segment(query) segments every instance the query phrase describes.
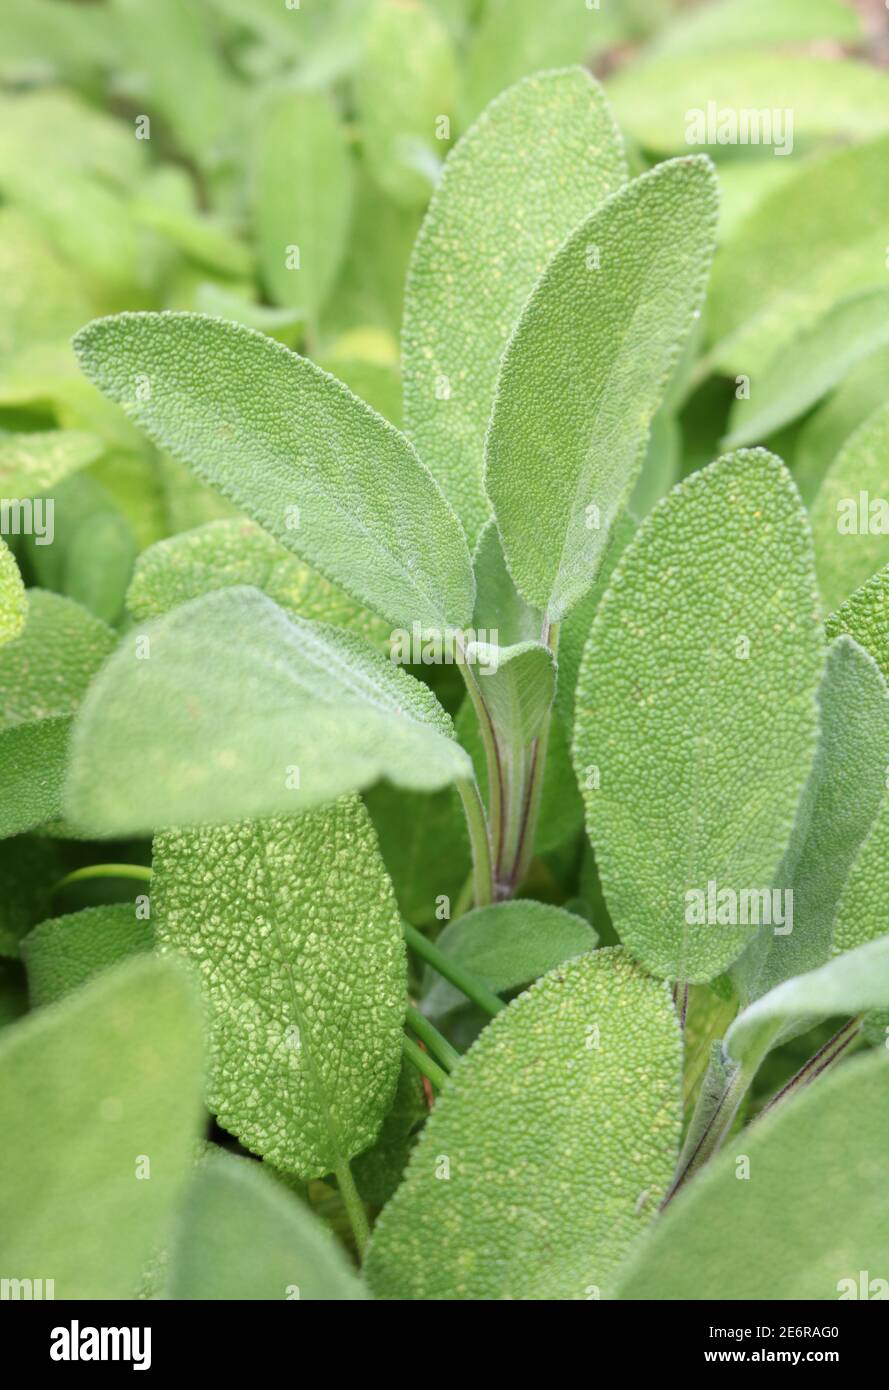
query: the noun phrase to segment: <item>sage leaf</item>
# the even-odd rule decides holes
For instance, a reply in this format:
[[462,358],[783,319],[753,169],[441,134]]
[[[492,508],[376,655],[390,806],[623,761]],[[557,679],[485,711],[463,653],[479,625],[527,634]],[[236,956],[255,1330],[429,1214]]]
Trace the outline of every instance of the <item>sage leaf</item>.
[[856,642],[844,634],[831,643],[819,695],[820,731],[818,750],[797,813],[796,825],[776,881],[793,891],[792,931],[778,933],[765,925],[732,971],[744,1002],[758,997],[790,978],[820,966],[830,955],[834,918],[852,866],[879,813],[885,792],[885,762],[889,752],[889,690],[875,662]]
[[[237,588],[213,593],[177,608],[137,632],[131,631],[90,691],[75,727],[66,792],[67,818],[98,835],[139,833],[170,825],[221,824],[253,816],[300,812],[368,785],[384,775],[411,790],[433,790],[471,774],[471,760],[454,740],[452,723],[430,690],[377,652],[355,634],[290,615],[253,588]],[[133,777],[139,777],[140,797],[132,798]]]
[[24,628],[27,612],[27,600],[24,585],[15,558],[6,543],[0,537],[0,646],[18,636]]
[[344,257],[352,210],[352,165],[346,135],[332,101],[323,93],[287,90],[272,93],[261,103],[253,138],[253,215],[260,274],[273,303],[302,311],[310,321],[316,320],[335,282]]
[[127,608],[138,623],[153,619],[188,601],[225,588],[244,586],[259,588],[276,603],[309,619],[328,622],[361,634],[382,649],[390,636],[388,625],[355,602],[273,539],[269,534],[248,520],[222,519],[158,542],[138,558],[126,599]]
[[805,412],[860,362],[889,342],[889,290],[869,290],[841,300],[809,329],[804,331],[777,356],[767,362],[758,376],[752,379],[749,398],[736,400],[729,419],[729,432],[724,442],[729,447],[761,441]]
[[602,884],[614,926],[627,948],[655,974],[701,983],[721,973],[749,942],[753,929],[730,911],[709,922],[713,894],[771,889],[792,830],[796,808],[815,755],[818,731],[817,699],[824,653],[809,526],[790,476],[779,459],[762,451],[743,451],[723,458],[685,480],[648,516],[622,555],[593,623],[577,686],[574,759]]
[[5,1081],[0,1102],[0,1120],[5,1138],[0,1165],[0,1254],[4,1269],[53,1279],[55,1298],[84,1300],[133,1298],[149,1256],[165,1241],[189,1173],[201,1123],[202,1038],[200,1013],[193,985],[172,962],[146,959],[125,963],[53,1007],[42,1010],[5,1031],[0,1047],[0,1064]]
[[382,780],[364,792],[363,796],[379,839],[381,852],[393,885],[402,915],[411,923],[417,925],[432,922],[444,898],[455,905],[471,871],[472,863],[464,814],[457,795],[451,788],[435,793],[411,793]]
[[829,637],[834,637],[842,633],[849,633],[874,659],[889,683],[889,564],[863,584],[834,612],[826,619],[826,630]]
[[0,494],[6,499],[31,497],[49,490],[71,473],[95,461],[103,451],[102,440],[82,432],[62,430],[54,431],[0,435]]
[[852,434],[828,470],[810,511],[815,546],[818,580],[823,599],[829,610],[837,607],[889,559],[889,499],[886,495],[889,476],[889,408],[883,405]]
[[423,207],[437,178],[447,142],[436,134],[436,124],[452,115],[456,99],[457,77],[453,45],[445,25],[425,2],[405,6],[398,0],[373,0],[368,17],[363,61],[358,78],[356,94],[368,167],[382,190],[402,205]]
[[153,933],[149,922],[138,917],[133,903],[119,903],[87,908],[71,914],[46,920],[37,925],[21,942],[21,954],[27,971],[29,995],[33,1007],[55,1002],[99,973],[129,956],[150,951],[153,944]]
[[626,180],[622,140],[599,87],[579,68],[533,76],[500,96],[457,145],[447,160],[413,251],[405,294],[403,345],[405,430],[462,521],[473,545],[490,511],[482,483],[484,446],[503,349],[528,296],[545,265],[577,223]]
[[[587,922],[562,908],[532,900],[515,900],[477,909],[449,923],[436,940],[437,948],[480,979],[494,992],[501,993],[529,984],[564,962],[594,949],[598,941],[597,935]],[[432,1017],[440,1016],[466,1002],[463,994],[427,966],[423,1010]]]
[[[889,800],[885,799],[849,873],[836,912],[833,928],[833,951],[844,952],[878,938],[884,938],[889,931],[889,901],[886,896],[889,889]],[[886,739],[874,749],[874,759],[881,771],[886,767]]]
[[[411,1156],[405,1180],[378,1220],[367,1255],[365,1275],[376,1298],[472,1300],[514,1298],[584,1299],[603,1285],[652,1216],[669,1180],[679,1139],[681,1054],[678,1027],[667,986],[644,975],[621,950],[590,953],[549,973],[496,1016],[452,1073]],[[628,1085],[628,1076],[645,1074],[645,1088]]]
[[522,642],[505,648],[483,642],[469,642],[466,648],[467,663],[477,670],[480,689],[498,733],[505,743],[518,749],[526,747],[540,732],[553,701],[556,683],[556,666],[551,649],[538,642]]
[[171,1253],[168,1297],[181,1301],[310,1300],[339,1301],[362,1299],[367,1296],[346,1255],[329,1230],[302,1202],[290,1195],[254,1162],[216,1151],[202,1161],[183,1200],[175,1244]]
[[367,813],[359,800],[352,797],[326,809],[295,817],[160,835],[155,840],[152,897],[153,918],[159,944],[192,960],[201,974],[209,1013],[210,1043],[208,1103],[221,1125],[277,1167],[305,1178],[332,1173],[374,1141],[393,1096],[401,1062],[401,1036],[406,1004],[405,955],[398,912]]
[[889,346],[879,349],[852,369],[843,381],[800,425],[794,450],[793,467],[794,476],[806,506],[811,506],[830,467],[855,430],[885,403],[886,381],[889,376]]
[[883,1174],[885,1135],[882,1117],[886,1085],[885,1059],[879,1055],[851,1062],[781,1106],[743,1137],[751,1181],[739,1182],[735,1145],[711,1163],[673,1202],[618,1275],[615,1296],[621,1299],[834,1300],[845,1290],[858,1290],[861,1270],[882,1271],[885,1267],[884,1215],[889,1205]]
[[791,43],[801,44],[818,40],[834,40],[840,43],[854,43],[862,37],[862,21],[854,11],[840,0],[782,0],[777,6],[773,0],[718,0],[713,5],[680,12],[657,36],[651,50],[658,55],[695,53],[699,55],[729,51],[737,45],[746,49]]
[[49,838],[25,835],[0,840],[0,880],[3,884],[3,893],[0,899],[0,956],[17,957],[20,951],[20,940],[50,912],[54,885],[66,870],[57,844]]
[[839,1015],[853,1015],[869,1009],[889,1006],[889,937],[881,937],[847,951],[814,970],[790,978],[751,1004],[738,1015],[726,1034],[724,1049],[733,1060],[743,1063],[762,1056],[772,1046],[776,1045],[791,1025],[798,1025],[801,1020],[811,1025],[823,1018]]
[[[396,626],[465,626],[470,620],[474,596],[470,556],[460,525],[405,438],[325,372],[280,345],[247,329],[196,315],[139,313],[95,321],[78,334],[74,345],[86,374],[148,433],[283,543],[356,598]],[[138,383],[149,384],[147,400]]]
[[[716,185],[709,160],[693,157],[664,164],[618,192],[571,235],[538,281],[504,356],[486,448],[486,486],[492,501],[510,572],[524,599],[559,623],[593,584],[615,523],[638,476],[650,426],[683,342],[700,310],[715,233]],[[541,370],[542,362],[557,363],[558,390]]]
[[19,635],[0,648],[0,837],[18,834],[59,815],[71,717],[92,677],[116,643],[113,631],[71,600],[40,590],[28,590],[25,625]]
[[889,157],[889,135],[865,144],[848,147],[800,167],[793,177],[767,196],[717,253],[714,266],[708,318],[715,336],[710,356],[716,366],[729,373],[757,374],[769,359],[779,360],[778,354],[845,296],[865,289],[885,286],[884,226],[889,210],[889,193],[881,174]]

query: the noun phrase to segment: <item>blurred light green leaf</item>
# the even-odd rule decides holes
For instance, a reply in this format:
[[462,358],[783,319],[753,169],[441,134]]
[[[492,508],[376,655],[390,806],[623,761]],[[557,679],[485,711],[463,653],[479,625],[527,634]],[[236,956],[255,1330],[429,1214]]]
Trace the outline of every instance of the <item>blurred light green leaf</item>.
[[5,434],[0,433],[0,494],[6,499],[29,497],[48,491],[70,474],[95,461],[103,451],[104,445],[98,437],[75,431],[56,430],[44,432]]
[[889,560],[889,408],[888,404],[882,406],[862,424],[846,442],[825,476],[810,512],[814,538],[819,585],[826,605],[830,609],[837,607],[862,583]]
[[78,912],[46,920],[38,924],[21,942],[21,954],[25,964],[32,1007],[52,1003],[81,986],[93,977],[129,956],[150,951],[153,945],[153,932],[149,922],[138,918],[134,903],[119,903],[86,908]]

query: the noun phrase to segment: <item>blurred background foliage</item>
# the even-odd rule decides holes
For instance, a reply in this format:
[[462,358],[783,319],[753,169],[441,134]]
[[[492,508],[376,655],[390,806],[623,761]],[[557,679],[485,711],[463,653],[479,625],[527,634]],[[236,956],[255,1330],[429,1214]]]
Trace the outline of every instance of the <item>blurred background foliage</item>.
[[[708,144],[719,167],[722,203],[719,249],[708,308],[658,418],[633,508],[640,517],[682,476],[716,458],[726,435],[770,445],[789,462],[809,503],[848,438],[885,401],[889,345],[889,14],[881,0],[598,0],[95,0],[3,0],[0,43],[0,495],[55,498],[55,542],[46,548],[13,537],[25,581],[75,599],[113,627],[128,624],[127,593],[141,552],[170,535],[234,518],[234,510],[147,442],[78,372],[69,335],[94,316],[135,308],[195,310],[245,323],[316,359],[396,424],[400,423],[399,339],[402,289],[412,245],[447,151],[495,94],[529,72],[582,61],[603,81],[624,132],[634,173],[686,149],[687,112],[709,104],[793,109],[795,142],[788,158],[763,145]],[[449,794],[410,798],[382,786],[367,796],[405,916],[434,929],[437,895],[458,899],[470,865],[461,818]],[[56,829],[0,842],[4,888],[0,924],[0,1024],[25,1006],[17,939],[49,913],[52,884],[97,853]],[[546,791],[551,809],[526,892],[584,913],[606,943],[614,938],[580,822],[580,802],[567,756],[568,721],[557,729]],[[762,438],[738,384],[752,375],[782,388]],[[73,885],[54,900],[56,911],[132,895],[132,884]],[[461,688],[453,668],[421,669],[456,715]],[[101,858],[149,861],[148,845],[102,846]],[[699,1010],[719,1012],[719,996],[708,990]],[[826,339],[828,368],[817,357]]]

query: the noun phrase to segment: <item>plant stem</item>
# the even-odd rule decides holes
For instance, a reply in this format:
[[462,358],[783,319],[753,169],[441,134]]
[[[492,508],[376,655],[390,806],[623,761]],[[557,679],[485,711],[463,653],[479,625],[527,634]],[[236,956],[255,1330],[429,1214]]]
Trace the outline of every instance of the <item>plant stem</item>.
[[421,958],[471,1000],[492,1017],[506,1007],[503,1001],[480,980],[442,952],[421,933],[407,922],[402,923],[405,941]]
[[[524,810],[521,822],[517,851],[507,876],[507,897],[511,895],[521,884],[527,873],[533,852],[541,801],[552,715],[549,711],[540,732],[532,744],[525,760],[527,771],[524,790]],[[558,653],[559,637],[559,624],[549,625],[548,620],[544,626],[541,640],[549,647],[555,659]]]
[[349,1218],[359,1256],[359,1260],[363,1260],[370,1233],[366,1212],[355,1184],[348,1158],[344,1159],[335,1169],[339,1190]]
[[486,756],[489,790],[488,794],[490,815],[490,848],[495,861],[499,859],[502,845],[503,827],[504,777],[496,733],[492,718],[484,699],[476,676],[466,659],[465,648],[461,641],[459,645],[460,662],[459,666],[475,711]]
[[98,878],[114,877],[147,881],[151,880],[152,872],[151,867],[135,864],[112,863],[86,866],[72,871],[56,883],[53,889],[54,894],[66,886],[74,882]]
[[511,871],[519,854],[526,810],[526,781],[528,774],[530,751],[514,746],[503,751],[502,761],[506,786],[506,798],[504,806],[504,828],[500,854],[494,866],[494,897],[499,901],[510,897],[512,893]]
[[762,1108],[756,1117],[757,1122],[784,1098],[812,1082],[860,1040],[862,1022],[861,1016],[856,1016],[848,1021],[834,1034]]
[[405,1035],[402,1040],[404,1057],[409,1061],[440,1091],[448,1079],[447,1073],[412,1039]]
[[697,1140],[689,1152],[683,1149],[673,1182],[662,1202],[662,1208],[666,1206],[688,1179],[718,1151],[734,1120],[742,1099],[754,1077],[760,1058],[751,1065],[737,1065],[729,1077],[722,1093]]
[[462,779],[456,783],[463,805],[472,850],[474,897],[476,906],[483,906],[492,902],[493,886],[491,848],[484,808],[476,782]]
[[460,1059],[460,1055],[428,1019],[412,1006],[408,1006],[406,1014],[406,1024],[413,1033],[426,1044],[429,1051],[446,1071],[450,1072]]

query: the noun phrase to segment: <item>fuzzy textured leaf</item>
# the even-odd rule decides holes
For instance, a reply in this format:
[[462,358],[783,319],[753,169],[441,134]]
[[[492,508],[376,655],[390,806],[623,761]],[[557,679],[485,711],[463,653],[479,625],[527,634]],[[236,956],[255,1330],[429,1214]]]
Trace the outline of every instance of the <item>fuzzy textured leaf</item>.
[[132,902],[86,908],[81,911],[41,922],[21,942],[21,951],[28,977],[29,997],[33,1007],[54,1002],[126,957],[152,950],[153,934],[149,921],[138,919]]
[[667,163],[629,184],[579,227],[557,253],[534,290],[504,356],[486,449],[486,480],[512,578],[527,602],[560,622],[593,584],[613,527],[637,478],[652,421],[683,343],[700,308],[714,244],[717,193],[709,160],[692,157]]
[[25,625],[27,614],[27,598],[23,582],[15,558],[6,543],[0,537],[0,646],[20,635]]
[[[5,1137],[0,1165],[0,1260],[11,1274],[52,1277],[56,1299],[125,1299],[134,1297],[145,1265],[166,1236],[190,1171],[201,1122],[202,1041],[200,1012],[194,986],[172,962],[149,959],[126,963],[54,1007],[40,1011],[5,1031],[0,1048],[0,1066],[5,1082],[0,1099],[0,1122]],[[138,1180],[140,1158],[150,1161],[150,1180]]]
[[490,512],[482,481],[484,445],[502,352],[527,298],[547,262],[576,224],[626,181],[626,167],[621,138],[599,86],[579,68],[531,77],[497,98],[449,156],[415,246],[406,289],[403,341],[405,429],[458,514],[473,545]]
[[[670,1177],[679,1137],[681,1049],[677,1023],[667,986],[643,974],[621,950],[589,954],[548,974],[497,1016],[454,1070],[413,1152],[405,1179],[377,1223],[364,1270],[372,1291],[380,1299],[587,1298],[593,1285],[601,1287],[653,1215]],[[450,1181],[439,1178],[443,1157],[449,1164]]]
[[401,1040],[406,1001],[406,963],[398,911],[366,810],[352,797],[326,809],[301,816],[157,836],[155,843],[152,908],[158,943],[193,960],[202,978],[210,1019],[209,1106],[223,1126],[275,1166],[303,1177],[323,1176],[374,1142],[392,1098],[401,1064]]
[[889,404],[881,407],[852,434],[828,470],[810,512],[815,545],[818,580],[823,599],[829,610],[837,607],[889,559]]
[[825,660],[810,533],[796,489],[781,461],[763,451],[744,451],[721,459],[680,484],[646,519],[620,559],[593,625],[578,681],[574,758],[602,883],[615,928],[628,948],[656,974],[702,982],[723,971],[751,939],[751,926],[688,922],[693,892],[771,888],[793,827],[796,808],[815,755],[818,731],[817,693]]
[[[86,374],[154,439],[281,541],[353,596],[396,625],[463,626],[471,619],[474,589],[469,552],[458,522],[406,439],[332,377],[278,343],[242,327],[196,315],[136,313],[96,321],[78,333],[74,345]],[[138,388],[149,382],[148,399]]]

